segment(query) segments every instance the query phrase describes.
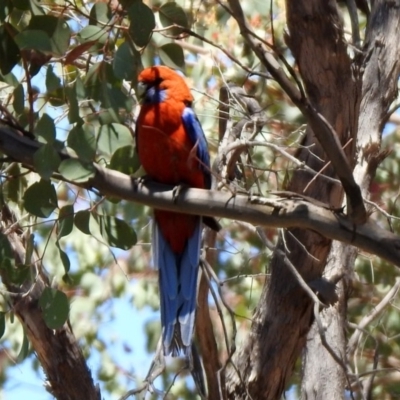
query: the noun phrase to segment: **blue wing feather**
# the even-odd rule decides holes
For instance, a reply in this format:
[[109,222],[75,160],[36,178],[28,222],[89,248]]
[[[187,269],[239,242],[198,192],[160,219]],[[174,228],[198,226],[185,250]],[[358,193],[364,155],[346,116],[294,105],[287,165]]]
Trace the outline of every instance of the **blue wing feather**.
[[163,330],[163,341],[164,349],[168,350],[167,354],[171,353],[173,346],[173,340],[177,318],[178,304],[178,269],[173,267],[177,265],[177,257],[172,251],[169,245],[164,238],[158,224],[154,221],[152,246],[153,254],[153,262],[159,269],[159,281],[161,304],[161,319]]
[[203,170],[205,177],[206,187],[207,189],[211,188],[210,160],[207,143],[205,136],[200,123],[196,115],[191,107],[186,107],[182,114],[182,119],[186,132],[193,144],[197,144],[197,154],[196,154],[202,165],[199,167]]
[[179,295],[179,315],[178,319],[180,326],[181,339],[184,346],[190,346],[191,340],[193,334],[195,319],[197,292],[197,285],[201,244],[202,222],[200,217],[199,220],[193,233],[193,234],[188,241],[185,249],[180,261],[180,274],[179,279],[181,289]]

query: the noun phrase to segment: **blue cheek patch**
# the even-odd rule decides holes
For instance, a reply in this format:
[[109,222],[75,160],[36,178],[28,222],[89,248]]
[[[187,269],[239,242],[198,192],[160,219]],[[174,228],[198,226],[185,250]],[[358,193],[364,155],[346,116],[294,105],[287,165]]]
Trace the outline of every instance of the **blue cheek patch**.
[[166,100],[167,96],[166,90],[162,90],[158,87],[152,86],[154,87],[151,87],[145,92],[143,100],[143,104],[158,104],[163,102]]

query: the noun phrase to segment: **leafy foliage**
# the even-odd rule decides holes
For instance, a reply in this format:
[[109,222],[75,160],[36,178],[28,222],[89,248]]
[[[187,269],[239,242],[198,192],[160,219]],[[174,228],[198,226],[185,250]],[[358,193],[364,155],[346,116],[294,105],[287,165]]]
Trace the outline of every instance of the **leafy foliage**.
[[[131,175],[139,172],[139,164],[131,135],[137,104],[134,93],[137,75],[143,67],[159,62],[185,72],[193,89],[197,113],[208,138],[211,154],[217,156],[219,114],[218,89],[230,81],[244,87],[249,95],[257,99],[265,118],[262,129],[257,126],[238,96],[229,96],[229,121],[234,124],[247,119],[241,136],[249,143],[247,151],[240,156],[232,178],[235,189],[264,195],[270,191],[284,189],[293,171],[304,166],[293,162],[291,157],[301,145],[304,134],[304,119],[275,82],[250,75],[239,66],[238,62],[257,73],[265,72],[239,36],[239,29],[222,6],[208,2],[123,0],[119,2],[49,1],[45,5],[35,1],[0,1],[0,88],[1,114],[34,135],[37,141],[44,144],[33,156],[36,173],[2,159],[1,202],[10,206],[20,224],[58,288],[46,287],[39,303],[48,327],[56,330],[69,319],[87,357],[94,350],[101,361],[95,378],[103,381],[103,389],[111,396],[121,395],[134,384],[127,376],[145,377],[143,365],[123,365],[113,355],[112,345],[119,339],[107,336],[104,329],[115,319],[114,300],[123,297],[133,309],[158,310],[157,273],[151,268],[149,214],[146,207],[102,197],[99,193],[77,188],[72,182],[88,182],[95,174],[93,162]],[[277,231],[264,232],[240,223],[222,221],[223,231],[217,238],[215,271],[220,281],[222,294],[235,313],[239,342],[249,329],[251,317],[268,274],[267,266],[271,255],[265,244],[277,241]],[[356,323],[379,303],[396,281],[395,268],[377,259],[360,256],[355,268],[358,277],[349,306],[349,320]],[[400,343],[397,304],[394,300],[382,314],[378,322],[367,327],[360,352],[353,361],[360,372],[370,371],[378,347],[382,366],[397,367]],[[376,218],[398,231],[399,150],[393,133],[385,139],[394,149],[380,169],[372,186],[373,200],[380,204]],[[30,353],[26,336],[13,318],[13,312],[3,299],[0,315],[0,335],[3,345],[15,360],[21,360]],[[13,285],[20,285],[32,278],[27,265],[15,263],[13,251],[5,234],[0,233],[0,267]],[[243,8],[254,30],[271,43],[272,29],[268,7],[262,1],[243,1]],[[282,56],[291,57],[283,41],[284,19],[283,1],[274,1],[275,46],[282,48]],[[155,352],[160,326],[150,316],[145,322],[146,352]],[[389,376],[378,377],[375,392],[378,397],[400,392],[399,382]],[[172,392],[176,398],[193,398],[194,389],[190,381],[183,379],[173,385]],[[161,378],[160,387],[167,390],[182,365],[175,360]],[[123,317],[132,322],[132,342],[139,336],[133,312]],[[216,334],[222,358],[226,355],[223,333],[219,329]],[[217,304],[210,299],[213,321],[218,324]],[[227,308],[221,310],[227,328],[232,329]],[[131,343],[124,343],[126,355],[131,352]],[[76,159],[63,159],[62,154],[73,154]],[[295,376],[291,382],[294,389],[298,381]],[[197,35],[187,35],[189,28]],[[225,54],[211,44],[222,47]]]

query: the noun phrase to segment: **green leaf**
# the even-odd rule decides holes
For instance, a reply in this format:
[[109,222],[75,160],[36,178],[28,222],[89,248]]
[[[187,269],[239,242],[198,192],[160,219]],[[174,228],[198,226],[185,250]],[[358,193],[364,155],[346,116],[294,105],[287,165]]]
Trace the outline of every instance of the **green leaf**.
[[17,114],[21,114],[24,110],[25,102],[24,88],[22,84],[20,84],[14,89],[13,96],[13,105],[14,109]]
[[55,140],[56,134],[56,130],[55,126],[54,121],[46,112],[45,114],[43,114],[36,126],[35,131],[35,135],[45,140],[38,140],[46,143],[53,144]]
[[11,36],[10,32],[15,30],[10,23],[4,23],[0,28],[0,70],[3,75],[9,74],[14,67],[21,59],[19,48],[13,37]]
[[61,87],[61,80],[54,72],[53,66],[49,65],[47,68],[46,75],[46,87],[48,92],[52,92]]
[[36,172],[44,179],[49,179],[58,168],[61,162],[61,159],[58,153],[54,148],[52,144],[48,143],[39,148],[35,153],[33,157],[34,165]]
[[62,161],[59,167],[59,171],[67,180],[75,182],[86,182],[95,175],[95,169],[93,165],[88,163],[85,163],[80,160],[76,159],[68,159]]
[[45,218],[49,217],[54,210],[57,206],[57,196],[56,191],[54,187],[50,181],[44,180],[42,179],[29,187],[24,194],[23,198],[25,210],[34,215],[38,217]]
[[140,53],[131,46],[128,42],[123,42],[119,47],[115,54],[113,64],[113,68],[115,76],[120,79],[131,80],[137,75],[138,71],[138,58],[140,61]]
[[58,221],[58,238],[60,238],[66,236],[70,234],[73,228],[74,218],[74,209],[73,205],[66,205],[60,209]]
[[18,362],[22,362],[27,356],[29,352],[29,341],[25,332],[25,329],[23,335],[23,342],[19,353],[17,357]]
[[35,250],[34,235],[35,234],[29,234],[28,239],[27,237],[26,244],[25,261],[25,265],[30,265],[32,261],[31,259],[34,251]]
[[35,30],[29,29],[21,32],[16,35],[14,39],[18,46],[20,50],[33,49],[42,52],[46,54],[51,54],[52,48],[50,39],[46,32],[39,30]]
[[99,224],[100,232],[103,237],[111,247],[117,247],[121,249],[126,250],[130,249],[137,241],[136,232],[124,221],[115,217],[107,216],[96,215],[95,218]]
[[89,25],[85,27],[78,33],[78,35],[77,36],[81,43],[96,41],[97,45],[104,46],[108,38],[108,32],[104,27],[100,27],[95,25]]
[[79,112],[79,107],[77,95],[76,90],[76,85],[73,85],[75,86],[65,88],[65,93],[68,100],[69,105],[68,114],[68,119],[71,124],[78,122],[81,122],[81,118]]
[[70,147],[76,152],[78,156],[82,161],[89,162],[94,160],[96,153],[96,140],[93,131],[92,125],[87,124],[82,126],[77,124],[69,133],[67,142],[69,147]]
[[[169,2],[162,5],[159,10],[159,15],[160,21],[163,27],[167,27],[175,24],[183,27],[188,28],[189,26],[187,16],[184,10],[179,6],[178,6],[176,2]],[[175,27],[171,29],[170,35],[171,34],[175,36],[178,35],[183,31],[179,28]]]
[[127,9],[133,4],[139,0],[119,0],[119,2],[121,5],[125,10]]
[[31,276],[31,270],[29,265],[22,264],[18,264],[17,266],[8,270],[7,277],[8,281],[15,285],[21,285],[25,282],[29,280]]
[[98,117],[98,120],[101,125],[107,125],[113,123],[121,123],[120,118],[117,112],[112,108],[106,108],[105,110],[104,108]]
[[74,218],[74,223],[77,228],[82,232],[89,235],[91,234],[90,229],[90,222],[91,214],[88,210],[85,210],[77,212]]
[[5,321],[5,317],[6,313],[4,312],[0,312],[0,339],[2,338],[5,332],[5,326],[6,328]]
[[46,13],[40,5],[41,4],[39,4],[41,0],[28,0],[30,4],[32,14],[35,15],[46,15]]
[[55,241],[57,242],[55,244],[59,251],[59,255],[64,268],[66,274],[69,272],[70,268],[70,261],[68,256],[66,252],[65,252],[61,249],[59,241]]
[[88,97],[87,96],[84,84],[79,75],[76,78],[75,84],[74,89],[75,87],[76,95],[78,100],[84,100]]
[[164,64],[170,67],[175,69],[179,69],[183,70],[185,65],[184,55],[183,50],[180,46],[174,43],[171,43],[164,45],[159,48],[159,55]]
[[14,164],[10,164],[9,168],[7,172],[9,176],[13,179],[8,179],[3,185],[3,189],[5,192],[8,200],[14,202],[18,204],[21,202],[23,193],[26,190],[27,184],[26,176],[22,175],[22,168],[19,164],[15,163]]
[[112,14],[108,4],[100,2],[99,3],[95,3],[91,9],[90,14],[89,24],[94,25],[99,24],[99,26],[103,26],[104,24],[108,24],[112,17]]
[[114,123],[110,123],[112,124],[102,125],[100,128],[98,142],[98,149],[104,153],[111,155],[119,148],[129,145],[133,146],[133,139],[130,131],[125,125]]
[[133,40],[137,46],[142,47],[146,46],[150,39],[152,32],[155,27],[155,18],[153,13],[151,9],[146,5],[141,2],[137,1],[129,7],[128,11],[128,15],[131,22],[129,28],[129,32]]
[[215,17],[217,22],[219,26],[225,27],[227,25],[228,21],[231,17],[231,16],[223,6],[219,5],[217,5],[215,11]]
[[140,162],[137,153],[132,145],[128,145],[120,148],[116,150],[112,156],[109,167],[111,169],[119,171],[128,175],[133,175],[136,170],[140,167]]
[[14,253],[7,236],[0,232],[0,268],[5,269],[9,269],[13,267],[14,263]]
[[27,11],[30,10],[30,0],[12,0],[13,5],[17,8],[21,10]]
[[97,101],[100,101],[103,108],[112,108],[117,116],[122,107],[128,111],[132,110],[133,102],[132,97],[125,94],[121,91],[121,87],[122,83],[121,80],[115,77],[112,66],[108,63],[103,61],[92,66],[87,73],[85,81],[85,87],[87,91],[88,97],[90,97]]
[[41,307],[44,320],[48,328],[53,329],[57,329],[61,328],[68,319],[69,311],[69,302],[67,296],[63,292],[53,288],[46,287],[43,291],[39,300],[39,306]]
[[36,15],[31,18],[28,28],[28,31],[39,30],[46,33],[50,43],[50,52],[52,55],[60,57],[65,55],[69,47],[71,33],[68,25],[64,19],[60,18],[50,15]]
[[124,94],[121,90],[121,88],[116,86],[106,85],[105,87],[105,91],[103,92],[102,105],[105,108],[112,108],[115,112],[119,112],[121,108],[126,109],[129,113],[132,108],[133,102],[133,98]]
[[0,80],[6,83],[12,87],[17,87],[20,83],[19,81],[13,73],[9,73],[3,76],[0,73]]
[[58,107],[63,106],[66,102],[66,100],[65,91],[63,87],[61,87],[50,93],[47,93],[46,97],[51,105],[54,107]]

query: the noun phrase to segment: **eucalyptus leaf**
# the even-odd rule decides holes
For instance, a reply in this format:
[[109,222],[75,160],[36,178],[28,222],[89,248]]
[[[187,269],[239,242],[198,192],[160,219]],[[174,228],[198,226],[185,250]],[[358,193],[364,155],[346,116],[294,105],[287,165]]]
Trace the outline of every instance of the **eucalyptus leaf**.
[[52,118],[46,113],[44,113],[38,122],[36,127],[35,130],[35,136],[39,136],[39,140],[45,143],[50,143],[50,144],[54,143],[56,135],[56,130],[53,118]]
[[99,224],[100,232],[103,237],[111,247],[117,247],[121,249],[126,250],[130,249],[137,241],[136,233],[131,226],[130,226],[124,221],[118,218],[107,216],[96,215],[95,218]]
[[128,14],[130,21],[129,32],[133,40],[137,46],[142,47],[146,46],[150,39],[152,32],[155,27],[155,18],[153,13],[151,9],[146,5],[140,1],[137,1],[128,8]]
[[59,329],[64,325],[68,318],[70,308],[68,299],[66,295],[62,291],[49,287],[45,287],[39,299],[39,306],[41,307],[44,320],[48,328],[53,329]]
[[46,74],[46,78],[45,82],[46,84],[46,88],[48,92],[52,92],[61,87],[61,79],[54,73],[54,69],[52,65],[47,66]]
[[85,162],[95,161],[94,160],[96,153],[96,141],[92,126],[88,124],[84,125],[77,124],[69,133],[67,142],[69,147],[71,147],[77,154],[80,159]]
[[13,96],[13,105],[14,109],[17,114],[21,114],[24,110],[25,104],[25,95],[24,88],[22,84],[20,84],[14,89]]
[[133,139],[130,131],[125,125],[114,123],[109,124],[100,126],[98,141],[98,146],[101,151],[105,153],[110,155],[114,153],[118,148],[123,147],[129,145],[133,146]]
[[29,187],[24,194],[23,199],[24,203],[24,207],[26,211],[38,217],[45,218],[49,217],[54,210],[57,206],[57,196],[56,191],[54,187],[51,182],[43,179]]
[[59,251],[59,255],[64,268],[66,274],[69,272],[70,268],[70,261],[67,253],[63,251],[58,240],[57,240],[55,244]]
[[72,232],[74,221],[74,209],[73,205],[66,205],[60,209],[58,220],[58,238],[60,238],[68,235]]
[[174,43],[170,43],[165,45],[164,45],[159,48],[159,53],[160,57],[164,64],[170,67],[175,69],[179,69],[183,70],[185,66],[185,62],[184,55],[182,47]]
[[9,241],[6,235],[1,232],[0,233],[0,268],[9,269],[14,265],[14,253]]
[[23,340],[21,348],[17,358],[18,361],[21,362],[26,358],[29,352],[29,341],[25,332],[25,330],[24,329],[23,336]]
[[[50,53],[55,56],[59,57],[64,56],[68,49],[70,40],[71,33],[69,27],[67,23],[63,18],[50,15],[34,15],[31,19],[28,28],[26,32],[30,32],[38,30],[45,33],[49,39],[50,47]],[[30,47],[38,50],[42,50],[34,47]]]
[[94,25],[99,24],[97,25],[102,26],[108,23],[112,17],[112,14],[109,5],[105,3],[101,2],[96,2],[93,6],[90,11],[90,16],[89,23],[90,25]]
[[[159,10],[159,15],[160,21],[163,27],[167,27],[173,25],[178,25],[188,29],[189,26],[188,19],[186,14],[184,10],[175,2],[167,2],[162,5]],[[173,27],[171,30],[171,35],[179,35],[183,30],[177,27]]]
[[61,159],[58,153],[54,148],[52,144],[48,143],[40,147],[35,153],[33,159],[35,168],[39,175],[44,179],[49,179],[58,168],[60,164]]
[[88,235],[90,235],[91,234],[90,229],[90,222],[91,214],[88,210],[83,210],[76,213],[74,219],[74,223],[77,228],[82,232]]
[[0,312],[0,339],[2,338],[5,332],[6,323],[5,318],[6,313],[1,311]]
[[95,169],[93,165],[89,163],[85,163],[80,160],[76,159],[68,159],[62,161],[59,167],[59,171],[63,177],[70,181],[77,182],[86,182],[95,175]]
[[135,152],[135,147],[131,145],[128,145],[117,149],[112,156],[110,163],[109,168],[119,171],[128,175],[133,175],[136,170],[140,167],[140,163],[136,150]]

